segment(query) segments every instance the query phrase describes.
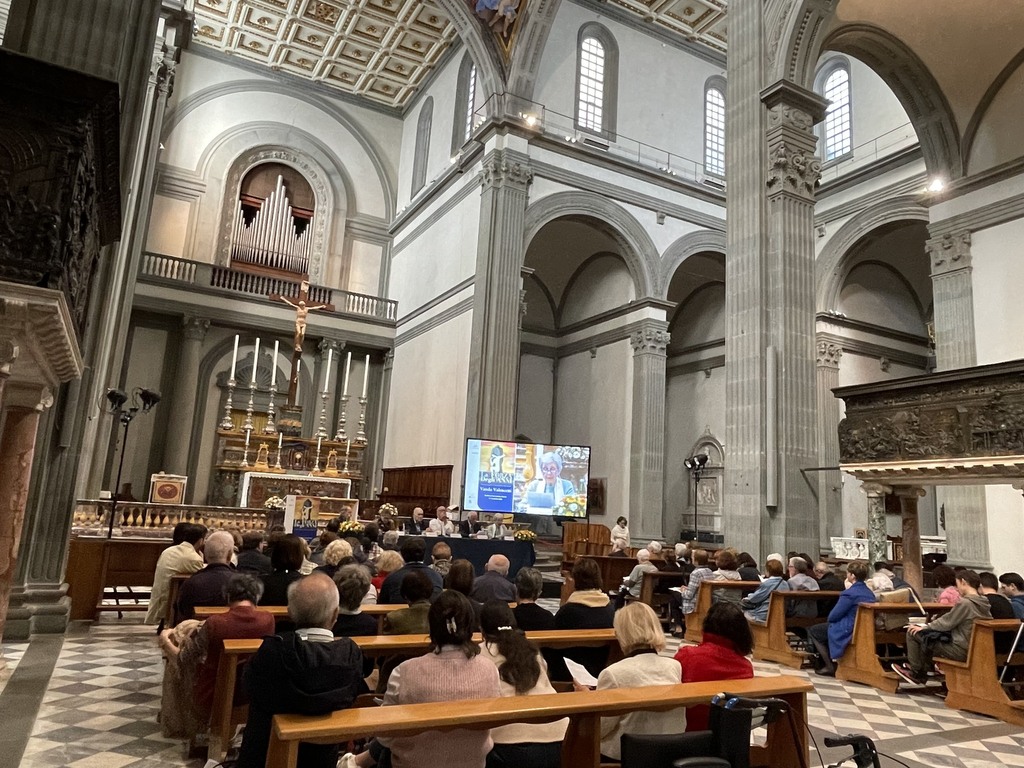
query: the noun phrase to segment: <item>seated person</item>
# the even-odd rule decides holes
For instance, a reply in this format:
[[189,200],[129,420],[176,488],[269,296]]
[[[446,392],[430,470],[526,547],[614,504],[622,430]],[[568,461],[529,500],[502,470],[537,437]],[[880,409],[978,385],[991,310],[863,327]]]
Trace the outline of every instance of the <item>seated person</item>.
[[[710,577],[712,581],[741,581],[742,579],[738,570],[738,554],[732,547],[716,551],[714,558],[717,568]],[[739,604],[743,594],[738,589],[715,589],[712,594],[712,603],[723,601]],[[780,557],[779,562],[782,562]]]
[[999,576],[1000,587],[1000,591],[1010,602],[1016,618],[1024,620],[1024,578],[1019,574],[1015,572],[1008,572]]
[[476,580],[474,568],[470,561],[463,559],[457,559],[452,564],[444,583],[446,589],[456,591],[464,595],[469,599],[474,611],[474,614],[478,619],[483,606],[482,602],[471,597]]
[[[832,566],[820,560],[814,565],[813,574],[818,583],[820,591],[842,592],[844,588],[844,582],[833,571]],[[826,618],[837,603],[837,599],[818,600],[818,617]]]
[[452,552],[449,544],[443,541],[439,541],[433,547],[431,551],[431,568],[443,578],[447,574],[452,562]]
[[[529,640],[517,626],[513,612],[505,602],[492,601],[485,604],[481,617],[481,629],[484,642],[481,647],[481,655],[493,662],[499,671],[501,696],[534,695],[555,693],[547,674],[547,666],[537,646]],[[487,768],[561,768],[561,743],[565,736],[568,718],[550,723],[533,725],[521,724],[503,726],[492,730],[493,748],[487,759]]]
[[[1000,594],[998,589],[999,583],[994,573],[988,572],[983,572],[978,574],[980,581],[979,594],[983,595],[989,602],[991,613],[993,619],[1015,619],[1012,604],[1004,595]],[[997,654],[1009,653],[1013,645],[1015,633],[997,632],[995,636],[995,649]]]
[[302,578],[301,569],[303,565],[306,546],[301,538],[291,533],[278,536],[273,543],[271,558],[273,571],[270,575],[263,577],[264,587],[263,605],[288,605],[288,588],[294,582]]
[[[585,557],[576,557],[572,571],[574,590],[555,615],[555,628],[563,630],[578,629],[605,629],[613,627],[615,612],[608,595],[604,592],[599,567],[593,559]],[[608,647],[575,647],[562,649],[560,653],[549,656],[549,675],[552,680],[568,681],[572,680],[562,660],[563,656],[583,665],[595,677],[603,670],[607,662]]]
[[154,624],[158,623],[162,627],[169,604],[171,579],[174,575],[195,573],[204,567],[202,552],[207,530],[205,526],[193,523],[182,522],[175,525],[172,535],[173,545],[163,550],[159,556],[154,574],[150,600],[145,622]]
[[424,518],[424,510],[420,507],[413,508],[412,518],[405,526],[405,532],[410,535],[418,536],[427,533],[429,526],[429,521]]
[[488,524],[484,529],[488,539],[501,539],[506,536],[510,535],[510,531],[504,523],[504,516],[500,514],[496,514],[491,517]]
[[436,512],[436,518],[429,521],[428,527],[428,531],[434,534],[442,536],[449,536],[455,533],[455,526],[452,520],[449,519],[448,510],[447,506],[438,506]]
[[852,638],[858,604],[877,602],[877,598],[865,582],[868,577],[868,567],[864,561],[853,561],[848,564],[846,586],[836,605],[829,614],[827,623],[816,624],[808,629],[808,638],[821,661],[817,673],[823,676],[834,676],[835,671],[834,661],[842,657]]
[[378,634],[378,622],[376,618],[362,612],[363,601],[371,587],[369,572],[365,566],[353,563],[339,567],[333,578],[339,592],[339,616],[332,629],[334,636],[345,637],[374,636]]
[[657,572],[657,567],[650,562],[651,554],[648,549],[640,549],[637,554],[637,564],[623,582],[616,597],[616,609],[621,608],[628,596],[638,600],[642,587],[644,573]]
[[263,551],[265,546],[265,537],[263,533],[258,531],[250,531],[242,534],[242,543],[237,558],[236,570],[240,572],[248,571],[254,573],[258,576],[269,575],[273,569],[270,559]]
[[[680,631],[685,630],[682,617],[695,611],[701,582],[712,578],[713,573],[709,567],[709,556],[706,550],[698,548],[693,550],[690,554],[693,567],[686,587],[681,593],[678,602],[679,613],[675,615],[679,621]],[[676,604],[675,597],[672,604]]]
[[347,540],[336,538],[328,543],[323,551],[322,556],[323,563],[316,568],[314,572],[321,572],[333,579],[339,568],[339,563],[344,559],[353,556],[351,544]]
[[539,463],[540,463],[541,476],[528,483],[524,496],[528,501],[530,494],[542,494],[549,497],[550,508],[561,506],[564,496],[574,494],[573,484],[568,480],[560,477],[563,467],[562,457],[556,452],[550,451],[541,455]]
[[[236,768],[262,768],[266,763],[268,745],[273,716],[280,713],[323,714],[350,707],[365,685],[362,678],[363,657],[358,647],[350,638],[335,638],[331,631],[338,617],[339,593],[333,581],[323,574],[312,574],[289,586],[287,597],[288,612],[297,629],[267,638],[246,666],[243,681],[250,700],[249,713]],[[304,744],[299,745],[298,764],[306,768],[335,768],[338,760],[337,745]]]
[[957,587],[956,578],[956,572],[950,567],[944,564],[939,564],[932,570],[932,575],[935,586],[939,591],[936,598],[936,602],[949,605],[954,605],[959,602],[961,595]]
[[[730,603],[719,603],[711,606],[704,619],[702,641],[698,646],[681,646],[674,657],[682,666],[682,683],[753,678],[754,674],[752,663],[747,658],[753,651],[753,637],[747,620],[739,608]],[[687,731],[708,730],[710,709],[709,705],[697,705],[687,709]]]
[[385,634],[426,634],[428,630],[427,616],[433,589],[433,584],[424,570],[417,569],[406,574],[403,578],[401,586],[401,598],[408,604],[407,608],[399,609],[386,614],[383,627]]
[[738,565],[737,570],[743,581],[761,581],[761,575],[758,569],[757,564],[753,557],[748,552],[741,552],[737,557],[737,561]]
[[516,598],[516,592],[515,585],[506,578],[510,567],[510,561],[505,555],[495,554],[490,557],[485,565],[485,573],[475,579],[470,597],[479,602],[484,603],[490,600],[499,600],[505,602],[514,602]]
[[787,591],[791,588],[783,576],[783,566],[781,562],[773,559],[766,561],[765,567],[766,576],[760,587],[747,597],[743,597],[740,601],[740,606],[748,620],[760,624],[766,624],[771,594],[777,591]]
[[623,551],[629,548],[630,544],[630,535],[628,527],[628,521],[624,516],[619,516],[616,521],[616,525],[611,528],[611,542],[614,550],[619,551]]
[[476,535],[483,529],[483,525],[479,521],[478,511],[472,510],[467,512],[466,519],[459,522],[459,531],[460,535],[467,538]]
[[420,537],[410,537],[401,542],[400,552],[405,564],[399,569],[393,572],[383,581],[381,591],[378,597],[378,602],[382,604],[392,604],[402,602],[400,591],[403,580],[406,574],[415,571],[420,571],[426,574],[433,585],[432,599],[436,599],[443,587],[443,580],[441,576],[424,562],[426,551],[426,541]]
[[521,568],[516,575],[517,604],[513,611],[517,626],[524,632],[550,630],[555,629],[555,623],[554,614],[538,605],[536,601],[541,596],[543,587],[543,577],[539,570],[532,568]]
[[[966,661],[973,624],[976,619],[991,619],[991,611],[988,599],[978,591],[982,581],[975,571],[963,570],[956,574],[955,584],[961,598],[947,613],[923,625],[911,625],[907,631],[907,664],[893,664],[892,671],[905,682],[912,685],[924,685],[927,681],[927,673],[933,664],[933,656],[960,661]],[[939,640],[926,646],[921,640],[920,633],[926,629],[950,634],[949,641]]]
[[[659,655],[665,646],[665,638],[659,621],[652,608],[644,603],[634,602],[615,613],[614,622],[615,635],[626,658],[609,666],[598,675],[597,690],[620,688],[632,688],[676,684],[680,679],[680,666],[676,660]],[[614,717],[601,718],[601,759],[620,760],[620,742],[622,734],[665,734],[682,733],[686,728],[686,711],[684,707],[661,712],[636,712]],[[578,683],[574,681],[575,690],[585,690]]]
[[404,566],[404,561],[397,550],[384,549],[381,553],[376,563],[377,569],[377,574],[371,579],[371,585],[378,591],[378,602],[382,604],[385,602],[381,598],[383,583],[387,576],[400,569]]
[[207,564],[205,568],[195,573],[182,583],[179,589],[176,610],[177,621],[195,618],[195,606],[222,606],[226,604],[224,590],[227,583],[236,572],[230,561],[234,552],[234,538],[229,532],[219,531],[209,535],[206,540],[203,553]]

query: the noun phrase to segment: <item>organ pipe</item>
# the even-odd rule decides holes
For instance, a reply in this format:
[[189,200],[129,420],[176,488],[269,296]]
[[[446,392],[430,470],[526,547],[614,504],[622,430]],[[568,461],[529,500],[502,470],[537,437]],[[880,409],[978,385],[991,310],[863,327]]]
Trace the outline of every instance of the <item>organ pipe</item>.
[[235,212],[232,245],[232,260],[239,262],[307,275],[311,249],[310,234],[313,223],[311,219],[301,234],[297,233],[291,206],[282,177],[278,176],[275,189],[264,201],[247,225],[241,202]]

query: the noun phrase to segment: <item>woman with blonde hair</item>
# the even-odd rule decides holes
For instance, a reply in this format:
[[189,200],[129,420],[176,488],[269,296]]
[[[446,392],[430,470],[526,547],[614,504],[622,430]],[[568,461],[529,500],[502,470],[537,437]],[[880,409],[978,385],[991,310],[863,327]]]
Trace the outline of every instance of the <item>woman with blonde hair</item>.
[[376,563],[377,569],[377,574],[371,581],[373,587],[379,592],[385,578],[390,574],[402,568],[405,564],[404,560],[399,552],[395,550],[385,550],[381,552]]

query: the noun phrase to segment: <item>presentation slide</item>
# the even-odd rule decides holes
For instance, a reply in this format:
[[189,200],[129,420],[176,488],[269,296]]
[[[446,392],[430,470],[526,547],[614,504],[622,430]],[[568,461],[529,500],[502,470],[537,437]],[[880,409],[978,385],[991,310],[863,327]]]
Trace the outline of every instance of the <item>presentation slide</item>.
[[526,443],[480,439],[468,439],[466,449],[464,509],[487,513],[515,513],[578,518],[587,516],[587,486],[589,475],[590,447]]

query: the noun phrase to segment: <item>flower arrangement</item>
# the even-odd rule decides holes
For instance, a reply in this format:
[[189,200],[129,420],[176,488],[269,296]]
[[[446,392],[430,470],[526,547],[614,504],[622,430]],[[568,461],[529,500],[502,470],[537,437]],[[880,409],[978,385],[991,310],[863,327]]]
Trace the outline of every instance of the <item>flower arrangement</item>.
[[361,536],[364,532],[364,525],[360,522],[353,520],[346,520],[341,523],[339,527],[339,535],[343,537],[348,536]]
[[389,517],[393,518],[398,516],[399,512],[398,508],[394,504],[386,503],[381,505],[378,512],[381,517]]
[[555,510],[555,515],[570,516],[579,516],[586,510],[587,498],[585,494],[569,494],[562,497],[561,503]]
[[536,541],[537,537],[536,533],[534,531],[527,529],[521,529],[516,531],[513,535],[514,540],[532,542]]
[[277,511],[283,511],[286,506],[286,502],[280,496],[270,496],[264,503],[264,508],[268,510]]

